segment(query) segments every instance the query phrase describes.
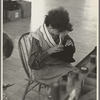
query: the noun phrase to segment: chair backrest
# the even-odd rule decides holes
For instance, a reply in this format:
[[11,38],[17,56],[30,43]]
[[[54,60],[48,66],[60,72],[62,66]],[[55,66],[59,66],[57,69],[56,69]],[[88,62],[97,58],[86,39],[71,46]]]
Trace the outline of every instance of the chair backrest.
[[23,67],[29,79],[32,75],[31,73],[32,71],[29,66],[28,61],[29,54],[31,45],[31,41],[32,41],[30,37],[29,38],[29,34],[31,32],[26,33],[22,35],[21,36],[19,39],[18,43],[18,47],[21,60]]

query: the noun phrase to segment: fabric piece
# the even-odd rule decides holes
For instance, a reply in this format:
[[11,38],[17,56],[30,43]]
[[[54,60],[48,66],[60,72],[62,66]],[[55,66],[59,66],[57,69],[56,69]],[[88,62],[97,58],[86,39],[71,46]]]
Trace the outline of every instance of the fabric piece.
[[[33,71],[33,73],[35,76],[36,80],[42,83],[50,84],[54,82],[57,82],[63,75],[67,75],[68,72],[74,70],[75,69],[77,68],[75,68],[70,64],[62,62],[62,61],[51,58],[49,58],[48,63],[47,61],[45,65],[42,69],[35,71]],[[50,63],[51,61],[51,65]]]
[[50,47],[55,46],[53,45],[57,45],[56,44],[52,37],[49,33],[47,29],[45,24],[42,25],[44,26],[41,26],[40,30],[42,35],[43,34],[44,39],[45,39]]

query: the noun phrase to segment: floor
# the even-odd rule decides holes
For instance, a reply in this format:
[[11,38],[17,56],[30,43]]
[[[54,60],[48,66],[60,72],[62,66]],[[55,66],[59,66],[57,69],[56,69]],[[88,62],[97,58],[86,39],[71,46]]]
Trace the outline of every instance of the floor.
[[[76,61],[73,65],[74,66],[84,58],[97,44],[97,1],[95,0],[56,0],[44,0],[46,4],[46,11],[47,11],[52,8],[56,7],[61,6],[65,7],[68,11],[71,18],[71,23],[72,23],[74,28],[73,32],[70,33],[70,36],[74,39],[76,47],[76,52],[74,56],[74,57]],[[11,57],[7,59],[3,62],[3,82],[6,83],[14,83],[14,85],[8,88],[7,91],[9,98],[9,100],[21,100],[21,98],[22,98],[26,83],[25,79],[26,77],[26,75],[24,71],[19,57],[18,46],[18,40],[19,38],[22,34],[27,32],[30,31],[30,17],[25,18],[14,21],[5,23],[3,26],[3,30],[10,35],[14,43],[14,49]],[[29,93],[26,99],[27,100],[38,100],[37,94],[32,92],[33,93]]]

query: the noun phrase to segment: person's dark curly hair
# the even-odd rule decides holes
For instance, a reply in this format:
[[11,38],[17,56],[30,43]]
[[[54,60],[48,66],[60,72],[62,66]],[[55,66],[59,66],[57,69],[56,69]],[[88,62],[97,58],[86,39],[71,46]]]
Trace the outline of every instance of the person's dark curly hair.
[[14,46],[12,41],[10,37],[5,33],[3,33],[3,56],[5,56],[7,58],[11,56]]
[[46,24],[46,26],[52,25],[51,26],[56,29],[57,29],[61,32],[68,30],[68,31],[72,31],[73,29],[72,28],[72,24],[68,21],[70,21],[69,16],[69,14],[64,8],[60,7],[61,8],[54,9],[49,11],[48,14],[49,15],[46,15],[44,23]]

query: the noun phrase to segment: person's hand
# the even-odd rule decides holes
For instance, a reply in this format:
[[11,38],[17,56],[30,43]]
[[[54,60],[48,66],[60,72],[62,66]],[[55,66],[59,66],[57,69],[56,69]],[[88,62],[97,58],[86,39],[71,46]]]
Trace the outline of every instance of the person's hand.
[[58,52],[63,51],[64,46],[61,44],[57,45],[56,45],[47,50],[48,54],[50,54]]
[[73,46],[73,44],[71,40],[67,40],[66,45],[65,43],[65,47],[68,46]]

